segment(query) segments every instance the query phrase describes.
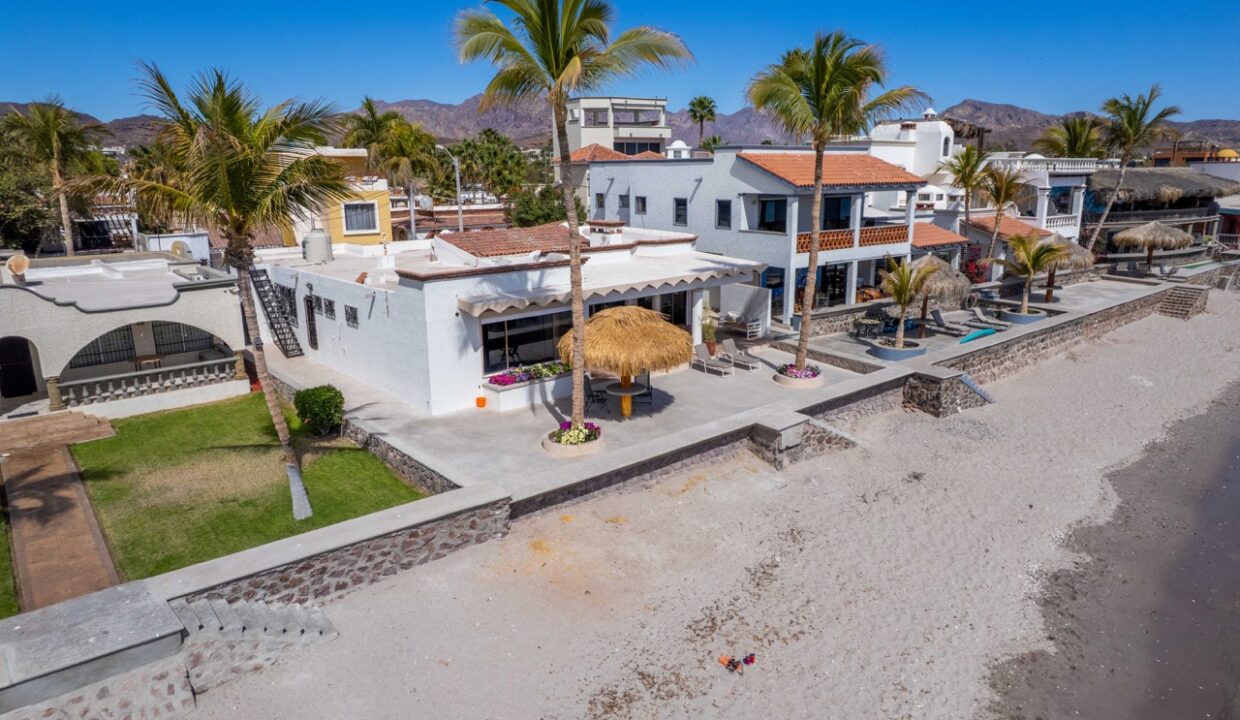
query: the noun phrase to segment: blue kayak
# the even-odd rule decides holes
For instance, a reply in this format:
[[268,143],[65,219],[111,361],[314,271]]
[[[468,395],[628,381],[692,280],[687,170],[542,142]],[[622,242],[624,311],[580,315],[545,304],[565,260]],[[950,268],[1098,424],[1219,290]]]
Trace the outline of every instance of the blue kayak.
[[960,340],[960,344],[964,344],[974,340],[996,334],[996,329],[979,329],[968,334]]

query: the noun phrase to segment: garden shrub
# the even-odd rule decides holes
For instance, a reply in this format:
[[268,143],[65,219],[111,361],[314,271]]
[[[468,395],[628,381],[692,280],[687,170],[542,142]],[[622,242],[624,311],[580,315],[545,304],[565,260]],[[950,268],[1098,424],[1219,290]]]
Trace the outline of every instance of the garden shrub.
[[298,391],[294,399],[294,408],[301,421],[319,435],[324,435],[342,423],[344,410],[344,397],[340,390],[331,385],[323,385]]

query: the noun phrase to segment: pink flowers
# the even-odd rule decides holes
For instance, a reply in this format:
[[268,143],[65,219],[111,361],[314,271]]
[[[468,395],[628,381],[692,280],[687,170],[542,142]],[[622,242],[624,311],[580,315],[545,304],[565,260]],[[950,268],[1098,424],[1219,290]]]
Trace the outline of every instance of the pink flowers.
[[788,377],[802,379],[808,379],[817,378],[820,374],[820,367],[812,365],[807,365],[802,369],[798,369],[794,363],[789,363],[779,367],[777,371],[780,374]]
[[550,439],[554,442],[564,445],[582,445],[586,443],[599,440],[601,436],[601,428],[593,422],[586,422],[581,426],[574,427],[571,422],[565,421],[560,423],[559,429],[549,434]]

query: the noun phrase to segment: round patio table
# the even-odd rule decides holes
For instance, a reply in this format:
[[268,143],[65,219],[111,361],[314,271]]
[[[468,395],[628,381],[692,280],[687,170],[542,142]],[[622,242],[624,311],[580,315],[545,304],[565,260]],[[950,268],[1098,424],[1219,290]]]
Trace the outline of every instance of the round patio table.
[[613,383],[605,387],[604,391],[609,395],[616,396],[621,398],[621,415],[626,418],[631,416],[632,412],[632,397],[638,395],[645,393],[648,389],[647,384],[632,382],[626,383],[623,380]]

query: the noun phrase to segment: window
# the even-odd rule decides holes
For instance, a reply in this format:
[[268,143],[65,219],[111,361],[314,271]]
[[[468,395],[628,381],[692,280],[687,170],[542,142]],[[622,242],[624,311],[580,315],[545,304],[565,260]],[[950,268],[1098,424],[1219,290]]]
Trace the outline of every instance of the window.
[[605,127],[610,125],[608,110],[604,108],[600,109],[594,109],[588,108],[584,110],[584,125],[587,127]]
[[719,229],[731,229],[731,212],[732,204],[730,200],[716,200],[716,215],[715,226]]
[[787,201],[784,197],[777,199],[764,199],[759,201],[759,209],[758,230],[773,232],[786,232],[787,226],[786,220],[787,210]]
[[832,196],[834,197],[824,197],[822,211],[822,230],[845,229],[849,228],[852,203],[851,197]]
[[201,351],[212,348],[215,344],[214,337],[209,333],[198,328],[174,322],[152,322],[156,351],[159,355],[167,355]]
[[629,210],[630,204],[630,199],[628,194],[622,194],[618,196],[618,206],[619,210],[624,211]]
[[559,359],[556,342],[572,328],[571,311],[497,322],[483,325],[483,351],[484,373],[494,373],[512,367]]
[[378,231],[378,220],[377,203],[373,202],[358,202],[343,204],[344,224],[344,233],[349,234],[372,233]]
[[94,340],[76,354],[69,363],[69,367],[73,368],[93,366],[129,360],[135,358],[133,337],[130,325],[109,332]]
[[687,225],[687,198],[674,198],[673,219],[673,224],[679,226],[683,226]]
[[637,196],[634,198],[635,208],[635,213],[641,215],[647,214],[647,198],[644,196]]
[[595,193],[595,205],[596,209],[601,210],[605,210],[605,197],[606,197],[604,193]]
[[323,315],[324,310],[322,297],[315,295],[310,295],[309,297],[312,303],[314,313],[318,315]]
[[952,141],[951,137],[946,137],[943,139],[942,150],[942,156],[945,157],[949,156]]
[[931,193],[918,193],[917,198],[918,201],[930,201],[932,197]]
[[335,318],[335,305],[333,300],[327,299],[323,299],[323,313],[326,318],[334,320]]
[[359,324],[358,321],[358,315],[357,308],[353,306],[345,305],[345,320],[347,325],[352,328],[357,328]]
[[617,151],[629,156],[637,155],[646,152],[662,153],[662,147],[661,142],[648,142],[618,141],[613,144],[613,148]]
[[296,328],[298,322],[298,313],[296,299],[296,292],[293,288],[278,284],[274,284],[276,294],[284,314],[289,323]]
[[945,197],[943,193],[940,193],[936,194],[936,201],[943,201]]

